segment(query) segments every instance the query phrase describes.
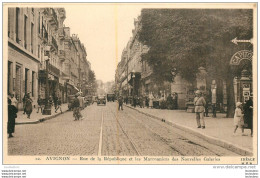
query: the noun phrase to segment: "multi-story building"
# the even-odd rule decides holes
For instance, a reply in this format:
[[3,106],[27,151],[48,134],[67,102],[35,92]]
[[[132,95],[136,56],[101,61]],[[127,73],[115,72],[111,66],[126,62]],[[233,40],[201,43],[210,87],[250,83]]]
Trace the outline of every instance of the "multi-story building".
[[121,60],[118,66],[117,74],[118,76],[117,82],[121,83],[116,85],[120,88],[120,89],[123,94],[128,96],[144,94],[143,93],[141,78],[142,68],[143,63],[141,59],[142,54],[147,52],[148,48],[144,45],[139,42],[138,37],[141,26],[140,24],[140,20],[139,18],[134,21],[135,28],[132,32],[133,36],[130,39],[125,49],[123,50]]
[[22,100],[26,93],[30,93],[30,95],[33,100],[33,104],[35,104],[39,93],[38,90],[38,73],[41,62],[43,59],[43,53],[40,36],[44,39],[48,39],[48,34],[46,35],[47,32],[43,33],[44,32],[41,27],[42,25],[41,13],[41,9],[27,8],[8,8],[8,86],[8,93],[14,93],[18,101],[18,108],[20,109],[23,107]]
[[63,102],[66,102],[68,94],[69,95],[81,90],[84,85],[78,85],[81,84],[87,84],[88,78],[88,73],[91,68],[90,63],[86,60],[87,54],[86,49],[79,39],[74,36],[70,37],[70,31],[69,27],[64,27],[63,23],[66,17],[66,13],[64,8],[17,8],[8,8],[8,86],[7,84],[8,93],[14,93],[18,101],[18,106],[20,110],[23,106],[23,98],[25,94],[30,93],[30,95],[33,100],[33,105],[36,105],[38,97],[45,98],[51,96],[56,96],[61,98]]

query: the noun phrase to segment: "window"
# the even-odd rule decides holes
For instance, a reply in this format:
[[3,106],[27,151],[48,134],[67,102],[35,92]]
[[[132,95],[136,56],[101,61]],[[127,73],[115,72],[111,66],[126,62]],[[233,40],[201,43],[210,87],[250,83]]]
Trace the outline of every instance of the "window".
[[27,48],[27,17],[25,14],[24,19],[24,46],[26,50]]
[[35,73],[36,72],[32,71],[32,90],[31,88],[32,97],[34,97],[35,93],[34,92],[35,78]]
[[40,45],[38,45],[38,58],[40,58]]
[[31,51],[33,54],[34,42],[34,25],[35,24],[31,23]]
[[20,40],[19,39],[19,17],[20,9],[18,8],[16,8],[16,27],[15,31],[16,35],[16,41],[18,44]]
[[38,32],[40,35],[40,13],[39,11],[38,22]]

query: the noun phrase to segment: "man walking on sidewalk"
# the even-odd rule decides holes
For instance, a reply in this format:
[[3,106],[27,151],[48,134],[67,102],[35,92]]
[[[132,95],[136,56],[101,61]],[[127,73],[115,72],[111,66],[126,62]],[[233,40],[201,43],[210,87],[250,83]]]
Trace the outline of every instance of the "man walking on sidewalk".
[[200,128],[205,129],[204,112],[206,103],[204,98],[203,98],[202,94],[200,90],[198,90],[195,92],[195,96],[196,96],[194,100],[195,110],[197,124],[198,128]]
[[61,104],[61,98],[58,98],[57,101],[57,106],[55,110],[55,113],[57,113],[57,111],[59,108],[61,113],[62,113]]

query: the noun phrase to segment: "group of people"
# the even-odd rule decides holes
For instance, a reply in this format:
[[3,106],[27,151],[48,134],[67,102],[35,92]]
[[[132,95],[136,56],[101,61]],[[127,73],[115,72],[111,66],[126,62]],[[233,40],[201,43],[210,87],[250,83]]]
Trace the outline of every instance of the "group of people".
[[[62,102],[61,103],[61,98],[56,96],[55,94],[53,97],[51,95],[47,101],[50,106],[52,107],[54,104],[55,112],[56,114],[59,109],[62,114],[62,110],[61,106]],[[43,110],[45,106],[46,100],[41,98],[41,97],[39,94],[37,101],[37,112],[38,114],[40,109],[41,113],[43,113]]]
[[149,108],[168,109],[178,109],[178,95],[177,93],[169,94],[167,98],[163,95],[156,97],[155,97],[153,93],[149,93],[149,95],[144,95],[136,96],[138,95],[127,97],[123,97],[121,96],[124,103],[128,104],[129,103],[134,107],[138,106],[142,108],[146,107]]
[[[242,131],[242,136],[244,136],[244,128],[247,128],[251,130],[251,136],[253,136],[253,100],[252,102],[253,95],[251,94],[249,99],[244,102],[246,103],[237,102],[234,116],[234,130],[233,135],[235,135],[237,129],[240,127]],[[200,90],[197,90],[195,93],[194,103],[195,109],[195,113],[197,125],[197,129],[198,128],[206,129],[204,117],[205,111],[205,110],[207,103]],[[213,115],[213,117],[215,116],[217,115]]]
[[251,94],[249,99],[245,101],[245,103],[238,102],[236,103],[236,107],[234,117],[234,131],[233,135],[235,135],[238,128],[240,127],[242,132],[242,136],[245,136],[244,132],[244,128],[247,128],[251,130],[251,134],[249,135],[253,136],[253,99],[252,101],[253,95]]

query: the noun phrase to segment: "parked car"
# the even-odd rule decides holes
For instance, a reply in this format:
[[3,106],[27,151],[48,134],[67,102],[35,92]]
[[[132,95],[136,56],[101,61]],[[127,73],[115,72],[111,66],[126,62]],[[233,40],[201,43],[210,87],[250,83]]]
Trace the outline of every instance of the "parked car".
[[108,102],[113,101],[114,103],[115,98],[115,94],[111,93],[109,94],[107,94],[107,100]]
[[102,104],[106,105],[106,97],[103,95],[99,95],[97,98],[97,105]]

